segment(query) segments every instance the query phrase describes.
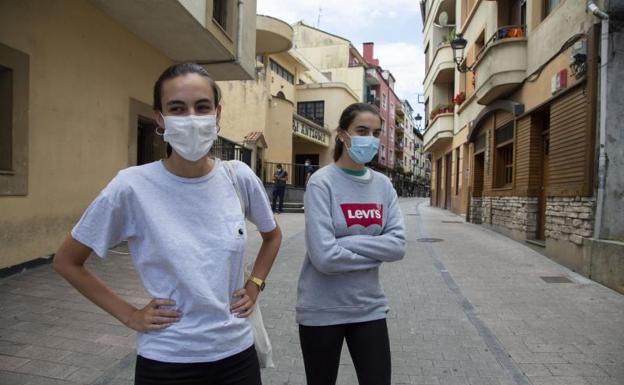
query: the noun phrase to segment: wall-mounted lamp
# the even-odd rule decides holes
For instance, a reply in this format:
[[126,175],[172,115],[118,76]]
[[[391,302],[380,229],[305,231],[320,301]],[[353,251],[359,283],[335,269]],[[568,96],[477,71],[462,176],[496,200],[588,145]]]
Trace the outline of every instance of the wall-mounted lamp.
[[463,38],[463,33],[457,33],[455,38],[450,43],[453,50],[453,58],[459,72],[464,73],[472,71],[472,67],[466,65],[466,61],[464,57],[464,50],[467,45],[467,40]]

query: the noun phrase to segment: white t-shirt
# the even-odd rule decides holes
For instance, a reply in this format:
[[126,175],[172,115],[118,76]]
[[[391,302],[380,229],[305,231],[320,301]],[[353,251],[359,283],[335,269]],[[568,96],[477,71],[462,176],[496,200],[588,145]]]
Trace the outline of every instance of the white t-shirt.
[[[118,174],[90,205],[71,233],[73,238],[91,248],[99,257],[105,257],[109,248],[127,239],[135,267],[146,290],[153,298],[168,298],[176,301],[176,306],[183,314],[180,321],[163,330],[138,334],[137,349],[140,356],[164,362],[211,362],[234,355],[250,347],[253,343],[252,329],[246,319],[238,318],[230,313],[233,292],[243,287],[243,257],[247,237],[245,220],[235,188],[225,166],[217,159],[213,170],[207,175],[196,178],[185,178],[173,175],[166,169],[161,161],[122,170]],[[272,231],[276,226],[267,195],[261,182],[249,167],[242,162],[234,161],[233,165],[249,220],[262,232]]]

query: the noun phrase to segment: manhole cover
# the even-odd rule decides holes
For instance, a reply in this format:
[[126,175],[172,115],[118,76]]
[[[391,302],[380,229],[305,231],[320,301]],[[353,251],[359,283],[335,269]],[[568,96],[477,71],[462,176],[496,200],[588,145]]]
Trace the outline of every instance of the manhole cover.
[[564,276],[542,276],[541,279],[547,283],[573,283],[571,280]]
[[444,242],[443,241],[443,239],[435,238],[420,238],[416,240],[419,242],[426,243]]
[[450,221],[444,220],[440,222],[443,223],[447,223],[447,224],[451,223],[455,223],[459,224],[460,223],[464,223],[460,221]]

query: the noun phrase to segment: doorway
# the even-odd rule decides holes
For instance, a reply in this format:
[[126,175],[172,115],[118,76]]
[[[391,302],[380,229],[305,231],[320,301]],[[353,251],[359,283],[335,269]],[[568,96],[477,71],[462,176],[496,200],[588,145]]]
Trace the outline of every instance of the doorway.
[[137,125],[137,160],[136,164],[140,165],[153,162],[166,157],[166,145],[161,136],[157,135],[155,132],[157,126],[156,122],[152,119],[147,118],[139,115]]
[[295,154],[294,176],[293,183],[296,186],[301,187],[305,185],[306,174],[305,165],[305,161],[309,160],[313,168],[313,172],[319,168],[319,154]]
[[451,183],[452,177],[451,179],[452,161],[452,151],[445,156],[445,185],[444,189],[445,193],[445,198],[444,209],[451,209]]
[[442,158],[441,158],[436,161],[436,194],[435,204],[438,208],[442,206],[441,182],[442,178]]
[[539,198],[538,207],[538,218],[536,238],[543,241],[545,240],[545,230],[546,214],[545,216],[546,209],[548,177],[549,153],[549,134],[547,132],[542,135],[542,174]]

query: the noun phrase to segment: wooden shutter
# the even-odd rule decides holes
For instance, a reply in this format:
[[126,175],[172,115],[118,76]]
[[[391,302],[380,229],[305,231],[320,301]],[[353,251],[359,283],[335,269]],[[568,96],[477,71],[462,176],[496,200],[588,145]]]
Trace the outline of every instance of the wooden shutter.
[[586,93],[586,85],[582,85],[559,99],[555,100],[551,105],[550,137],[547,192],[547,196],[591,196],[593,192],[591,167],[587,166],[593,164],[593,122],[590,123],[590,106]]

